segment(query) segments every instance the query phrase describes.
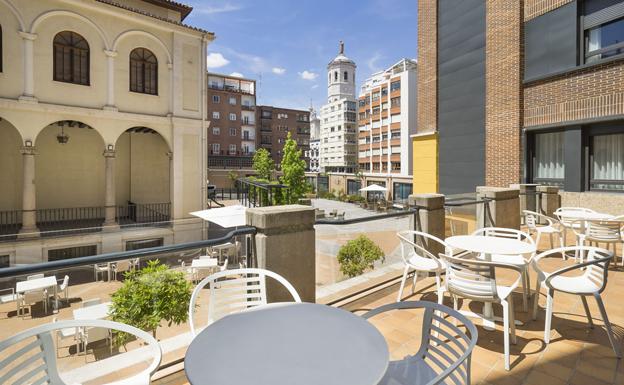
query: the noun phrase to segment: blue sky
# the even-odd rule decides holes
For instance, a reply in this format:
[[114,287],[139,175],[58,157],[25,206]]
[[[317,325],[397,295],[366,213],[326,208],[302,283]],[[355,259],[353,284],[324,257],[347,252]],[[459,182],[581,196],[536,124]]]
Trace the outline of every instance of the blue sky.
[[404,57],[415,58],[417,46],[417,0],[222,0],[182,0],[195,8],[184,22],[215,32],[217,39],[208,46],[210,71],[227,74],[238,73],[258,81],[258,103],[291,108],[308,108],[311,100],[317,109],[326,99],[326,65],[338,52],[338,40],[345,40],[345,53],[357,63],[357,86],[370,74],[387,67]]

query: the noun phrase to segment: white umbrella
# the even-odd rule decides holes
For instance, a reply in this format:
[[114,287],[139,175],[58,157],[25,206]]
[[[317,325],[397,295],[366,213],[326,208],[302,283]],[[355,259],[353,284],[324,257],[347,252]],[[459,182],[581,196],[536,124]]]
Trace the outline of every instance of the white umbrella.
[[361,192],[387,192],[387,188],[376,184],[372,184],[368,186],[359,190]]
[[229,206],[219,208],[209,209],[189,213],[192,215],[214,223],[224,228],[240,226],[246,225],[246,207],[239,205]]

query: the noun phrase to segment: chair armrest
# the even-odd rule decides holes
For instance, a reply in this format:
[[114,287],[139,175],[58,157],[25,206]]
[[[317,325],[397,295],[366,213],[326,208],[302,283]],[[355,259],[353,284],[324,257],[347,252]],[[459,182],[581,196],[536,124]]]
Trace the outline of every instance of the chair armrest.
[[568,272],[576,270],[580,270],[588,266],[592,265],[596,265],[602,263],[606,264],[604,269],[606,274],[610,260],[613,258],[612,252],[609,256],[595,259],[572,265],[561,268],[549,274],[544,283],[550,288],[550,282],[554,277],[559,276]]

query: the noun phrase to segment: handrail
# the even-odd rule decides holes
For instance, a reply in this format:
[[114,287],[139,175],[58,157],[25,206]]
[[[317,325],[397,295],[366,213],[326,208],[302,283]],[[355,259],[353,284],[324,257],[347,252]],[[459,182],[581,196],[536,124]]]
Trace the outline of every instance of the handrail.
[[316,220],[315,225],[346,225],[371,221],[390,218],[399,217],[416,214],[419,212],[419,207],[416,208],[400,211],[381,214],[369,216],[346,219],[337,220],[333,219],[322,219]]
[[479,200],[478,199],[468,198],[450,198],[452,199],[445,200],[444,206],[455,207],[467,206],[472,205],[488,203],[489,202],[493,200],[489,198],[483,198]]
[[171,252],[176,252],[193,249],[215,246],[226,242],[239,235],[256,235],[256,227],[244,226],[236,229],[219,238],[215,238],[207,240],[197,241],[174,245],[168,245],[129,251],[115,252],[69,259],[26,265],[17,266],[0,269],[0,278],[7,278],[52,270],[57,270],[70,268],[80,266],[119,261],[133,258],[151,256]]

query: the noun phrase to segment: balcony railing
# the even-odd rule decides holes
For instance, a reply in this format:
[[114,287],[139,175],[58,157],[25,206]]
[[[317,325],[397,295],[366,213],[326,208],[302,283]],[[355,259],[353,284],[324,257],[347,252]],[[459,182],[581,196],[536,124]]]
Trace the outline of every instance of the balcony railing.
[[241,107],[244,110],[251,111],[255,111],[255,106],[250,105],[246,105],[242,104]]
[[137,204],[131,202],[124,206],[119,206],[117,209],[117,222],[123,226],[129,226],[149,223],[156,224],[171,221],[170,209],[171,203],[159,203]]
[[208,157],[208,168],[221,168],[228,169],[226,168],[244,169],[242,168],[251,169],[253,162],[253,158],[252,153],[248,155],[240,156],[212,156]]
[[213,84],[209,84],[209,88],[211,89],[227,91],[240,93],[245,94],[254,95],[254,92],[248,90],[244,90],[234,86],[224,85]]

